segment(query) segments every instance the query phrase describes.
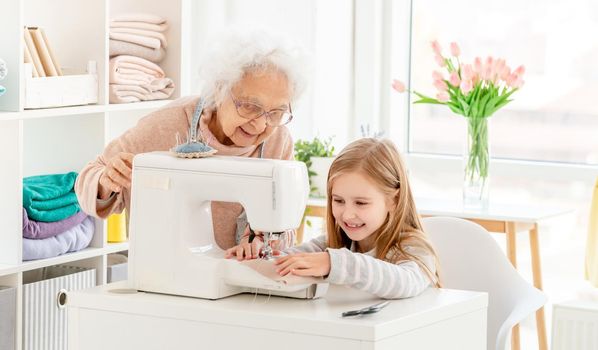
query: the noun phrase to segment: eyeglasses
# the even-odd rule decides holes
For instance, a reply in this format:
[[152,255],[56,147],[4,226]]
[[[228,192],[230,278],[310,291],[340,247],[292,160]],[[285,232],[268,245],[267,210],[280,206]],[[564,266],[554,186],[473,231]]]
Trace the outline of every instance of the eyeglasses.
[[292,112],[290,103],[288,110],[284,109],[273,109],[269,111],[265,111],[263,107],[257,104],[251,102],[238,100],[231,93],[230,95],[233,102],[239,115],[240,116],[246,119],[253,120],[261,117],[265,115],[267,125],[276,127],[288,124],[293,118]]

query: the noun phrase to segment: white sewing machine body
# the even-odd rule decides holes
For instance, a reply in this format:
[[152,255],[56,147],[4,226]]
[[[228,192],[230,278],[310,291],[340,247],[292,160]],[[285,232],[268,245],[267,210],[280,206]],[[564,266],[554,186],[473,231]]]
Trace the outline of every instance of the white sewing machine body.
[[235,157],[213,157],[197,159],[180,159],[163,151],[137,155],[134,159],[132,185],[130,222],[129,279],[130,287],[139,290],[160,293],[212,299],[216,299],[245,292],[256,292],[302,298],[320,297],[327,290],[327,283],[289,286],[271,280],[233,259],[224,259],[224,252],[215,242],[210,201],[238,202],[244,207],[249,222],[254,230],[266,232],[278,232],[299,227],[309,192],[306,166],[302,162]]

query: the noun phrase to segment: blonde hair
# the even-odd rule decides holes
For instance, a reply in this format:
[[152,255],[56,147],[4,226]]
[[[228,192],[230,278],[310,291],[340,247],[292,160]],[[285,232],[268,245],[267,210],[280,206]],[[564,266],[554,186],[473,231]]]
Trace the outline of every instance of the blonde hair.
[[[395,263],[402,261],[415,261],[426,273],[436,287],[440,287],[438,271],[438,265],[433,273],[419,257],[409,253],[404,249],[408,246],[417,247],[433,256],[437,266],[438,257],[423,230],[406,173],[406,168],[399,152],[391,141],[384,139],[364,138],[353,142],[344,148],[333,162],[329,172],[327,190],[328,198],[332,198],[332,187],[336,178],[347,173],[359,172],[368,177],[389,198],[393,198],[394,207],[381,227],[374,232],[376,236],[375,244],[376,258]],[[348,248],[351,244],[351,240],[338,225],[332,213],[332,201],[328,201],[327,208],[327,220],[328,246],[332,248]]]

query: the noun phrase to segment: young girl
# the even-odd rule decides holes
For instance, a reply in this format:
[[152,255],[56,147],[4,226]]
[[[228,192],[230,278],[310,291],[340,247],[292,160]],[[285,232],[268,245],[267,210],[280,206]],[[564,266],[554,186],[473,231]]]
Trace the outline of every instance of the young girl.
[[[293,274],[301,276],[323,276],[328,283],[345,285],[368,292],[383,298],[404,298],[418,295],[430,285],[440,287],[437,269],[437,257],[422,229],[408,181],[405,166],[397,149],[391,141],[366,138],[354,142],[345,147],[331,165],[328,178],[327,236],[322,236],[296,247],[285,250],[286,255],[276,260],[277,272],[281,275]],[[233,248],[227,252],[230,257],[237,251]]]

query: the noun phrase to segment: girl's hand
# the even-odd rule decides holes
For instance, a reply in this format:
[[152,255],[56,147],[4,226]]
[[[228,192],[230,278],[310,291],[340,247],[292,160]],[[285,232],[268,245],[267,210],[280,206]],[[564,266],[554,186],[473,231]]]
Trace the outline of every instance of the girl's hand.
[[258,258],[262,248],[264,244],[261,236],[258,231],[251,244],[249,241],[249,226],[245,229],[245,233],[239,244],[239,245],[233,247],[226,250],[225,254],[225,258],[231,258],[235,255],[238,261],[254,259]]
[[131,153],[121,152],[108,160],[104,170],[99,179],[98,191],[99,198],[104,199],[108,198],[112,192],[119,193],[125,188],[130,188],[131,184],[132,166],[134,155]]
[[329,252],[319,252],[317,253],[302,253],[285,256],[280,258],[275,261],[275,265],[277,265],[277,271],[282,277],[290,273],[300,276],[315,276],[313,277],[327,276],[330,272],[331,266]]

